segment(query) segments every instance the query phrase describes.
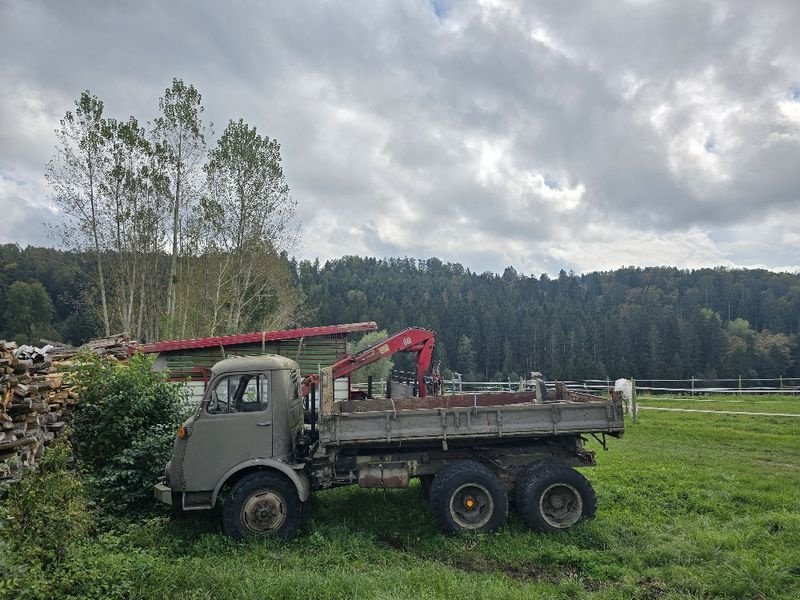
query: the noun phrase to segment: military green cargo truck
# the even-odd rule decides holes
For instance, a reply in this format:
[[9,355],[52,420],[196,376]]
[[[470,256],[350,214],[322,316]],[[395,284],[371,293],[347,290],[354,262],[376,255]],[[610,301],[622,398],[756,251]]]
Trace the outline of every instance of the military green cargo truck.
[[516,509],[530,527],[545,533],[565,529],[595,514],[596,496],[588,480],[572,467],[594,465],[594,453],[584,448],[585,436],[593,436],[605,445],[606,436],[620,436],[624,429],[622,403],[615,397],[609,400],[557,386],[555,393],[540,382],[534,391],[493,394],[440,395],[400,399],[332,400],[333,371],[322,369],[320,408],[317,412],[313,384],[306,412],[301,394],[305,388],[296,362],[276,355],[226,359],[214,365],[204,398],[194,414],[180,429],[164,476],[154,488],[157,499],[186,511],[211,509],[220,503],[223,528],[232,537],[263,536],[289,537],[298,532],[308,514],[313,492],[344,485],[389,489],[408,487],[412,479],[419,479],[437,524],[446,532],[493,531],[505,522],[509,507],[509,495],[513,494]]

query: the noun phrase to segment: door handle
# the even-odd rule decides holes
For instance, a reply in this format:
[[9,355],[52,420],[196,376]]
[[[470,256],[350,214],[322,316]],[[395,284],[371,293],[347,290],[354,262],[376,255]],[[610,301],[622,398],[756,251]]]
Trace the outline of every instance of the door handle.
[[263,422],[258,422],[256,425],[259,427],[266,427],[271,426],[271,421],[265,421]]

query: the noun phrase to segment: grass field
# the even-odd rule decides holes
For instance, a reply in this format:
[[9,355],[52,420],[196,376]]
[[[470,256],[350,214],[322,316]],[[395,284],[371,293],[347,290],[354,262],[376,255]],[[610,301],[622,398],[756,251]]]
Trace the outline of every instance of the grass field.
[[800,414],[800,396],[745,395],[728,394],[724,395],[691,397],[687,396],[640,396],[638,400],[640,404],[644,406],[676,408],[746,412]]
[[[608,453],[592,443],[598,454],[598,468],[583,470],[597,489],[598,518],[562,534],[550,536],[529,532],[515,513],[499,534],[448,538],[437,531],[417,487],[388,493],[354,488],[326,491],[316,496],[314,518],[302,536],[288,543],[261,540],[239,545],[222,536],[214,520],[208,517],[158,518],[118,525],[118,531],[72,547],[52,585],[58,596],[75,595],[176,598],[706,598],[800,598],[800,418],[643,411],[621,440],[611,440]],[[740,397],[702,400],[641,399],[642,405],[767,412],[800,412],[800,398]]]

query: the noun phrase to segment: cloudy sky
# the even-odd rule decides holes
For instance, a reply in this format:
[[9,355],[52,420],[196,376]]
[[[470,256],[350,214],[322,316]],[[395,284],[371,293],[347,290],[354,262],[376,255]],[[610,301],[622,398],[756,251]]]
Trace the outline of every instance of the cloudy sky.
[[508,264],[525,273],[612,269],[623,265],[762,266],[777,270],[800,271],[800,2],[667,0],[510,2],[429,0],[341,2],[136,2],[0,0],[0,242],[54,245],[41,222],[55,220],[43,178],[44,165],[54,152],[54,127],[85,88],[102,97],[111,116],[153,119],[159,98],[174,76],[194,84],[202,94],[207,116],[219,133],[229,119],[241,117],[281,143],[285,170],[304,233],[296,255],[324,260],[344,255],[439,257],[478,270],[502,271]]

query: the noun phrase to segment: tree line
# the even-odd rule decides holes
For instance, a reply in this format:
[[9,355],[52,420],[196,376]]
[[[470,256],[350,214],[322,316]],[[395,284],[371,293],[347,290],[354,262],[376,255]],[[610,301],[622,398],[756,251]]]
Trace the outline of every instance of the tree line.
[[[65,218],[54,236],[76,254],[64,260],[81,266],[98,308],[101,332],[128,331],[137,339],[163,339],[232,333],[244,329],[282,327],[294,319],[297,303],[283,254],[293,248],[298,230],[293,225],[295,206],[282,170],[279,142],[261,134],[242,119],[230,120],[214,145],[212,125],[204,122],[202,97],[195,87],[176,78],[158,101],[156,117],[145,123],[133,115],[124,120],[108,116],[104,102],[89,91],[83,92],[60,122],[54,156],[45,169],[54,204]],[[21,303],[24,295],[39,299],[40,291],[16,286],[8,300]]]
[[[314,323],[374,320],[391,332],[412,324],[437,330],[436,357],[444,368],[459,372],[473,380],[511,380],[535,370],[555,379],[613,378],[768,377],[800,375],[800,275],[759,270],[727,269],[628,268],[577,275],[561,271],[557,277],[522,275],[509,266],[503,274],[475,273],[456,263],[445,263],[435,258],[426,260],[347,257],[322,264],[306,260],[295,266],[296,280],[310,307],[316,310]],[[402,367],[403,356],[395,360]]]
[[[434,258],[426,260],[347,257],[326,262],[292,260],[284,253],[276,257],[277,270],[284,274],[285,301],[295,318],[276,325],[315,325],[373,320],[390,333],[412,325],[437,330],[436,358],[445,370],[460,372],[472,380],[511,380],[535,371],[560,379],[617,378],[761,377],[800,376],[800,275],[759,270],[648,268],[629,268],[578,275],[562,272],[556,277],[523,275],[508,267],[502,275],[473,272],[457,263],[446,263]],[[93,253],[7,245],[0,247],[0,337],[37,342],[41,337],[79,343],[104,332]],[[397,369],[413,369],[411,357],[400,354],[393,357]],[[237,332],[260,330],[265,321],[240,322]],[[168,272],[169,254],[161,252],[162,281]],[[190,269],[200,269],[204,257],[194,257]],[[202,294],[205,281],[197,279],[193,293]],[[167,338],[142,336],[142,342]],[[254,271],[258,277],[272,277],[269,273]],[[117,257],[109,252],[107,259],[112,264]]]

